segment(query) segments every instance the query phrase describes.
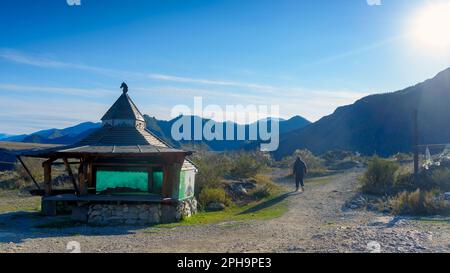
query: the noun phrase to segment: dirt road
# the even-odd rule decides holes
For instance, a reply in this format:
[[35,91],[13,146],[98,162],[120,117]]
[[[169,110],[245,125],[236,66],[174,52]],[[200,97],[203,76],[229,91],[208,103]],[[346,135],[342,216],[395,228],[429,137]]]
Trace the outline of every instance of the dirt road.
[[[30,226],[29,215],[16,214],[0,214],[0,244],[0,252],[67,252],[66,247],[68,242],[73,241],[80,242],[81,252],[367,252],[371,251],[392,252],[450,252],[450,221],[432,219],[427,221],[392,217],[361,209],[355,210],[345,208],[345,203],[355,195],[357,179],[361,171],[356,170],[324,179],[311,180],[306,183],[306,193],[287,193],[271,202],[288,201],[288,212],[279,218],[264,221],[232,222],[210,225],[179,227],[169,229],[163,228],[97,227],[79,227],[59,229],[35,229]],[[276,180],[287,187],[294,187],[283,179],[283,170],[275,173]]]

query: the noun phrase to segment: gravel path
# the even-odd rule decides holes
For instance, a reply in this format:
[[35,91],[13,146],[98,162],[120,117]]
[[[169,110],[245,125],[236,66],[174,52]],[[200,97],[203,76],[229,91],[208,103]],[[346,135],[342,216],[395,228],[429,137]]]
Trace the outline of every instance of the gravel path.
[[[357,170],[334,176],[327,182],[322,179],[306,183],[306,193],[289,193],[279,198],[279,201],[287,199],[289,211],[280,218],[263,221],[237,222],[228,222],[219,224],[171,228],[152,228],[108,227],[98,228],[86,226],[60,229],[37,229],[31,227],[41,220],[27,213],[0,214],[0,252],[67,252],[66,247],[68,242],[73,241],[80,242],[81,252],[367,252],[371,251],[392,252],[450,252],[450,222],[433,219],[427,221],[404,218],[395,218],[364,210],[351,210],[345,208],[344,203],[355,195],[356,181],[361,172]],[[278,170],[275,174],[279,183],[292,187],[294,186],[281,179],[283,172]]]

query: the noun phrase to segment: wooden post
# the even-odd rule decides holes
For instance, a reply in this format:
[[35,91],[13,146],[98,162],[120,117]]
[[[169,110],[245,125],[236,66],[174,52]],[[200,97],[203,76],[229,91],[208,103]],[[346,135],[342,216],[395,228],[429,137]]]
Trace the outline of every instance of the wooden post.
[[181,166],[183,166],[179,163],[172,163],[164,168],[164,177],[163,192],[163,196],[167,198],[176,198],[178,197],[174,195],[179,192],[178,191],[180,174]]
[[416,180],[418,178],[419,170],[419,149],[418,145],[419,140],[418,123],[418,111],[416,108],[413,112],[413,142],[414,162],[414,176]]
[[147,168],[148,178],[148,191],[153,193],[154,192],[153,183],[153,172],[151,167],[149,167]]
[[76,194],[79,195],[80,193],[77,185],[76,180],[73,174],[72,170],[68,161],[67,158],[63,158],[63,161],[65,165],[66,170],[68,173],[75,190]]
[[168,166],[164,165],[162,169],[163,171],[163,179],[162,190],[162,194],[164,198],[169,198],[172,196],[170,196],[171,194],[169,188],[169,180],[170,172]]
[[86,182],[87,174],[87,165],[84,159],[81,159],[81,162],[78,170],[79,186],[79,190],[81,195],[83,195],[87,194],[87,186]]
[[93,164],[91,160],[89,160],[87,167],[87,172],[88,186],[90,187],[94,187],[94,177]]
[[45,196],[47,196],[51,195],[52,187],[51,167],[51,162],[47,161],[46,160],[43,164],[44,172],[44,184]]

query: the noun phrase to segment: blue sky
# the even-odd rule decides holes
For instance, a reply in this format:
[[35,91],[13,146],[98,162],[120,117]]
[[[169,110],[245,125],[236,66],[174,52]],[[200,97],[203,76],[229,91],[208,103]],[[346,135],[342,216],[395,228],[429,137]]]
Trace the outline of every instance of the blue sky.
[[280,106],[280,115],[285,118],[295,115],[301,115],[313,121],[332,113],[337,106],[348,104],[368,94],[395,91],[429,78],[450,65],[450,50],[437,50],[421,45],[410,36],[412,22],[420,10],[437,1],[413,0],[381,0],[381,5],[368,5],[367,0],[300,0],[286,1],[282,0],[156,1],[81,0],[81,6],[69,6],[65,0],[33,1],[11,0],[2,2],[0,13],[0,132],[13,134],[26,133],[45,128],[66,127],[84,121],[97,121],[120,94],[120,82],[127,81],[130,94],[142,112],[158,118],[168,119],[173,106],[180,104],[192,105],[194,96],[202,96],[205,104],[275,104]]

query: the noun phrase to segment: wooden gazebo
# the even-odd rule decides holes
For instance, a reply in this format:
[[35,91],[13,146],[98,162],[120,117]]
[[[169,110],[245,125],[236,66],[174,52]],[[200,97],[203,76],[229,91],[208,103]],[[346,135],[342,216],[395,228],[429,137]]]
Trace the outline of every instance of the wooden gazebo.
[[[175,206],[179,203],[193,198],[196,167],[186,158],[191,152],[173,148],[150,132],[146,127],[145,119],[127,93],[128,89],[126,85],[122,83],[123,93],[102,118],[102,127],[94,131],[84,139],[73,145],[31,152],[20,155],[29,157],[44,158],[43,166],[44,174],[44,189],[40,192],[42,196],[42,211],[48,215],[56,214],[56,202],[74,202],[79,205],[135,203],[140,204],[171,204]],[[52,189],[52,168],[53,164],[64,164],[73,184],[73,189],[61,191]],[[78,165],[77,177],[72,170],[72,165]]]

